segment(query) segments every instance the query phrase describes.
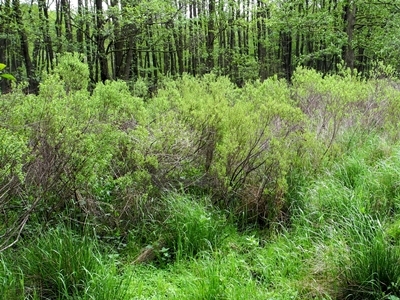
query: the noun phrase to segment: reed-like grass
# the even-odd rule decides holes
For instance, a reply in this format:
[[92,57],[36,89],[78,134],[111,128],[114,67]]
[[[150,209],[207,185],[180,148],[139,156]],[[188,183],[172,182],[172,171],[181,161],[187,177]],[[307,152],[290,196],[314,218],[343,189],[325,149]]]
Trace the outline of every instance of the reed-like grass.
[[223,216],[212,209],[209,198],[201,198],[191,197],[187,195],[171,194],[164,199],[166,208],[166,219],[160,227],[160,234],[170,252],[177,260],[194,257],[201,251],[211,251],[221,244],[229,229],[229,225]]
[[127,293],[126,283],[129,278],[129,274],[119,274],[118,265],[114,257],[101,252],[99,243],[94,237],[78,235],[69,228],[61,225],[56,228],[48,231],[26,243],[24,247],[14,253],[10,252],[0,257],[0,299],[80,299],[85,300],[92,299],[117,300],[130,299]]

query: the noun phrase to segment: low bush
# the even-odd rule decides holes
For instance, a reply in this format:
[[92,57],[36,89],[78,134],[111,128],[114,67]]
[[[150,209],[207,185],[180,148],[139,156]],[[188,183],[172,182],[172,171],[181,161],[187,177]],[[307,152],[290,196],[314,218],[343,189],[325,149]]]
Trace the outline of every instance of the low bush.
[[[350,193],[367,172],[355,158],[339,171],[334,162],[372,132],[381,135],[391,143],[396,140],[396,118],[399,114],[398,100],[399,94],[395,87],[386,82],[364,80],[343,71],[341,75],[323,76],[315,71],[299,68],[295,73],[292,86],[276,78],[245,84],[240,90],[227,78],[209,74],[199,78],[185,76],[174,81],[167,79],[154,97],[146,100],[132,95],[124,81],[98,83],[91,94],[87,91],[88,79],[87,66],[81,62],[79,56],[67,54],[58,60],[58,64],[52,73],[45,76],[38,95],[23,96],[19,90],[7,95],[4,102],[0,103],[0,138],[0,150],[6,158],[0,163],[1,189],[0,208],[7,212],[0,229],[7,227],[5,248],[17,240],[28,219],[51,225],[57,223],[59,217],[74,219],[76,224],[84,224],[90,221],[95,224],[98,235],[122,240],[152,217],[162,221],[163,197],[166,191],[178,190],[197,195],[210,195],[213,204],[235,216],[236,222],[242,228],[252,225],[268,228],[290,223],[294,208],[304,208],[307,204],[298,201],[300,195],[313,177],[324,168],[336,169],[338,185],[342,181]],[[381,173],[379,181],[389,181],[387,189],[376,196],[369,205],[378,210],[397,210],[397,180],[394,163],[393,175]]]
[[[169,137],[170,141],[164,149],[171,155],[158,160],[160,169],[171,170],[162,181],[171,183],[178,182],[187,190],[212,194],[214,203],[225,209],[231,210],[242,224],[254,224],[268,226],[275,222],[285,219],[288,207],[285,196],[288,190],[286,176],[296,158],[296,153],[303,143],[302,130],[303,115],[291,102],[289,89],[283,81],[271,79],[261,83],[248,84],[242,89],[236,89],[228,79],[210,74],[201,79],[186,77],[171,83],[163,90],[159,90],[158,96],[149,103],[149,110],[156,116],[155,127],[169,129],[172,125],[164,126],[165,119],[178,125],[180,135]],[[175,158],[175,167],[163,167],[167,157]],[[161,121],[162,127],[157,123],[157,119]]]

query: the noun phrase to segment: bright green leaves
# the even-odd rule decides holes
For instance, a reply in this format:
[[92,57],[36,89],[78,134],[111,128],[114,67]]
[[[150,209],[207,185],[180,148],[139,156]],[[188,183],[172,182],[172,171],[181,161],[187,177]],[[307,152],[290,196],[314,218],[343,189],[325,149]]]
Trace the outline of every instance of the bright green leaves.
[[[175,166],[168,167],[173,171],[168,175],[174,180],[181,180],[189,186],[204,178],[213,182],[215,195],[243,212],[247,209],[247,201],[258,208],[251,212],[250,218],[257,219],[268,204],[274,205],[277,213],[282,207],[284,200],[277,205],[271,203],[267,204],[269,200],[281,199],[287,188],[285,179],[289,166],[296,156],[295,152],[300,146],[299,129],[304,117],[300,109],[296,108],[290,97],[290,90],[284,80],[272,79],[247,85],[242,89],[236,88],[228,78],[210,74],[199,79],[188,76],[169,84],[165,90],[160,90],[157,98],[150,100],[151,110],[161,109],[165,113],[156,119],[154,126],[165,133],[158,136],[153,146],[167,140],[169,146],[162,147],[171,157],[169,164],[173,163],[172,157],[175,157]],[[273,221],[276,216],[272,211],[265,222]],[[164,151],[162,158],[163,165],[167,164]]]
[[59,62],[55,68],[54,73],[59,75],[63,82],[65,86],[66,92],[72,92],[80,90],[86,90],[88,86],[89,80],[89,70],[86,64],[82,63],[83,57],[77,53],[67,53],[59,57]]
[[4,128],[0,128],[0,155],[1,159],[0,166],[0,183],[4,185],[8,184],[7,180],[12,180],[13,176],[15,176],[22,182],[24,181],[24,177],[23,166],[26,159],[28,155],[28,148],[26,145],[26,140],[21,136],[16,135],[15,133],[10,130]]
[[10,74],[5,73],[1,72],[5,69],[6,65],[2,63],[0,63],[0,77],[8,80],[14,80],[12,81],[16,80],[14,76]]

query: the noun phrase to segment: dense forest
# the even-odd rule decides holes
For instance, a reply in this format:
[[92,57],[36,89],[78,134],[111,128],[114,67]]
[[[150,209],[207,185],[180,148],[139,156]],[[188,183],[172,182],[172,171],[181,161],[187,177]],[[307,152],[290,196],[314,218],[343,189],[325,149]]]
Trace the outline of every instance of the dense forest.
[[[378,60],[399,69],[399,34],[400,2],[377,0],[237,0],[184,0],[168,1],[162,0],[130,1],[124,0],[100,1],[78,0],[76,4],[68,0],[58,0],[49,3],[44,0],[21,2],[17,0],[1,0],[0,5],[0,61],[8,66],[8,70],[20,80],[29,81],[29,90],[35,93],[44,72],[52,70],[58,55],[67,52],[79,52],[89,67],[91,84],[109,79],[121,79],[132,82],[141,77],[148,83],[150,90],[155,90],[161,77],[168,76],[178,76],[183,74],[200,75],[211,72],[221,75],[228,75],[239,87],[249,80],[264,79],[275,74],[290,81],[295,67],[300,65],[313,68],[324,73],[336,72],[338,62],[367,75]],[[6,83],[2,81],[2,88],[4,92]]]

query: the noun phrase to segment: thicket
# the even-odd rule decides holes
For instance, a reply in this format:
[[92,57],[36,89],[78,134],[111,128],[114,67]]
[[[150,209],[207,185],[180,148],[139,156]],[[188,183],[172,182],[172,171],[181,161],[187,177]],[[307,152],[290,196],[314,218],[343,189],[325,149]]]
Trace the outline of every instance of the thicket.
[[[356,189],[365,171],[357,161],[350,161],[342,167],[336,166],[336,161],[361,145],[373,134],[391,143],[398,141],[398,122],[400,114],[400,90],[395,79],[372,79],[367,81],[344,68],[339,74],[325,76],[311,69],[297,68],[290,86],[286,81],[273,78],[248,84],[239,89],[226,78],[210,74],[200,78],[185,76],[174,81],[166,79],[155,96],[147,100],[140,97],[140,82],[132,94],[125,82],[117,81],[98,83],[91,94],[87,91],[89,71],[77,55],[68,54],[61,58],[57,67],[41,83],[38,95],[24,95],[22,86],[14,88],[13,92],[2,96],[0,104],[0,210],[1,252],[14,246],[23,236],[25,240],[40,233],[57,236],[53,239],[77,243],[75,236],[55,228],[63,224],[81,234],[90,234],[97,240],[110,242],[114,246],[124,248],[132,237],[142,245],[151,245],[151,259],[162,265],[171,261],[199,255],[202,251],[216,248],[223,239],[227,218],[240,229],[255,227],[272,232],[279,228],[290,228],[301,211],[313,211],[307,218],[315,223],[329,219],[324,213],[327,206],[332,205],[326,213],[338,212],[332,218],[345,218],[349,204],[336,205],[337,194],[326,198],[326,202],[307,202],[304,192],[306,185],[328,168],[334,171],[347,189]],[[381,172],[363,191],[376,185],[387,187],[378,194],[362,200],[359,209],[373,216],[398,214],[397,184],[384,185],[398,173],[394,167]],[[54,289],[68,294],[81,293],[93,272],[103,267],[94,260],[92,270],[82,262],[86,269],[69,284],[67,276],[54,279],[52,265],[48,265],[48,278],[29,278],[42,294]],[[25,255],[29,261],[47,260],[59,265],[64,263],[61,251],[47,252],[40,247]],[[82,244],[82,260],[98,255],[95,246]],[[347,259],[363,265],[368,255],[359,250]],[[350,287],[360,281],[352,271],[345,270],[343,274]],[[383,148],[362,158],[372,163],[385,154]],[[39,265],[31,265],[23,274],[37,274]],[[45,245],[48,237],[38,243],[45,249],[56,248],[60,245]],[[380,241],[379,234],[374,239],[377,250],[386,249]],[[387,257],[389,266],[397,259],[394,250]],[[329,191],[325,185],[315,192],[320,196]],[[77,290],[67,290],[72,284]],[[389,288],[398,288],[397,283]],[[346,226],[339,222],[334,225]]]
[[3,95],[1,105],[1,209],[5,212],[2,216],[3,249],[11,244],[22,233],[26,224],[44,223],[51,224],[61,217],[71,218],[78,222],[93,222],[99,235],[125,235],[134,227],[149,219],[162,221],[169,202],[162,199],[166,191],[182,191],[197,195],[210,195],[213,204],[229,212],[242,227],[251,224],[268,227],[277,222],[289,223],[294,199],[291,195],[307,177],[314,175],[319,171],[323,161],[333,161],[347,150],[341,141],[346,136],[380,131],[392,139],[397,139],[397,123],[399,112],[399,91],[395,82],[387,80],[364,80],[343,70],[342,74],[323,77],[315,71],[302,68],[296,69],[292,86],[275,78],[248,84],[239,90],[227,78],[208,75],[201,78],[186,76],[174,81],[165,80],[162,87],[154,98],[146,100],[132,95],[124,81],[98,83],[91,95],[86,91],[89,80],[87,66],[81,63],[78,56],[70,54],[63,57],[53,72],[41,83],[39,95],[24,95],[18,87],[11,94]]

